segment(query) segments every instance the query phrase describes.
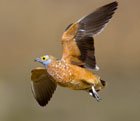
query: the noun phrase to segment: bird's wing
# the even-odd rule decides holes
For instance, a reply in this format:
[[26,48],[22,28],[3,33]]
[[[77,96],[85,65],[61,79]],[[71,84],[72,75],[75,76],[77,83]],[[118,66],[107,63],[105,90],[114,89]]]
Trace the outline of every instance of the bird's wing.
[[62,59],[71,63],[74,64],[81,66],[90,68],[91,69],[95,69],[96,67],[95,51],[94,46],[94,41],[93,36],[94,36],[102,31],[105,26],[109,21],[117,8],[118,4],[117,2],[113,2],[111,3],[106,5],[99,8],[87,16],[79,20],[75,23],[68,26],[63,34],[62,39],[63,50],[63,54]]
[[31,80],[32,88],[31,86],[33,94],[35,98],[39,104],[39,105],[44,106],[46,105],[51,98],[56,88],[56,84],[52,77],[48,74],[47,70],[43,68],[38,68],[34,69],[30,72],[32,73],[31,78],[32,82]]

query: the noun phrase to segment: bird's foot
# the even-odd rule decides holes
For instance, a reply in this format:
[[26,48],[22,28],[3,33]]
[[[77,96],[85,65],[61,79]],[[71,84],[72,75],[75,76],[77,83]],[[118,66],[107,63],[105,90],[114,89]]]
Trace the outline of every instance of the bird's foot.
[[97,101],[100,101],[101,99],[99,95],[95,89],[93,85],[90,91],[89,89],[89,94],[94,97]]

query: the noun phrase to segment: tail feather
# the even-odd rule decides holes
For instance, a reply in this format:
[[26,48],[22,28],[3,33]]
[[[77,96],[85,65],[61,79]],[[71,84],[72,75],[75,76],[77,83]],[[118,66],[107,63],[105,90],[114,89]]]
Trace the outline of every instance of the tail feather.
[[102,80],[100,80],[103,87],[106,86],[106,81]]

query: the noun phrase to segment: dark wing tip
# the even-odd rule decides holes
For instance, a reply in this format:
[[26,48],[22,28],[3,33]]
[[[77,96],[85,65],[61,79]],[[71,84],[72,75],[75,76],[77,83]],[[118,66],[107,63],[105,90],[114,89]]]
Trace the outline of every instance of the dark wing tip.
[[116,10],[118,6],[118,2],[117,1],[113,1],[115,2],[112,2],[101,7],[96,10],[99,10],[113,14],[115,10]]
[[81,38],[86,35],[87,36],[91,36],[91,37],[101,32],[102,32],[102,31],[105,26],[110,20],[115,12],[116,8],[117,10],[118,3],[119,2],[115,1],[114,2],[107,4],[98,8],[94,11],[77,22],[79,22],[79,30],[77,36],[77,37]]
[[[118,3],[119,2],[115,1],[113,2],[101,7],[101,8],[106,9],[109,11],[112,11],[113,14],[114,12],[117,8],[118,7]],[[99,7],[99,9],[100,9],[100,8]]]
[[37,82],[33,82],[32,85],[32,92],[36,100],[40,106],[46,106],[47,103],[48,105],[48,103],[52,97],[53,94],[56,89],[56,84],[55,84],[50,80],[45,79],[41,80]]
[[[35,94],[35,97],[37,101],[40,106],[46,106],[52,97],[52,96],[56,88],[56,86],[53,85],[49,85],[52,86],[51,88],[48,89],[47,85],[46,86],[42,87],[42,89],[41,89],[38,87],[38,89],[36,89],[36,93],[38,93],[38,94]],[[36,88],[34,84],[34,88]],[[45,88],[43,89],[43,88]],[[37,85],[36,85],[37,86]],[[38,85],[39,86],[39,85]],[[38,92],[37,92],[38,91]]]
[[108,7],[109,6],[113,8],[116,7],[117,9],[118,3],[119,2],[115,1],[113,2],[112,2],[103,6],[104,7]]
[[34,69],[32,72],[31,81],[32,79],[31,84],[32,84],[31,86],[32,92],[34,96],[34,97],[40,106],[45,106],[50,100],[53,94],[56,89],[56,85],[57,86],[52,77],[47,73],[46,69]]
[[45,107],[46,106],[48,102],[47,103],[43,101],[39,100],[41,101],[38,101],[38,104],[43,107]]

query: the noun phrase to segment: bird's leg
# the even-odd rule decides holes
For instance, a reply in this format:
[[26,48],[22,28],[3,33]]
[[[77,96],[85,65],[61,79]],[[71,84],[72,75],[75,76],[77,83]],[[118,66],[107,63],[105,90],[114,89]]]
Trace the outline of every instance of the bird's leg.
[[100,101],[101,99],[99,95],[95,89],[93,85],[90,91],[89,89],[89,94],[95,98],[96,98],[97,101]]

